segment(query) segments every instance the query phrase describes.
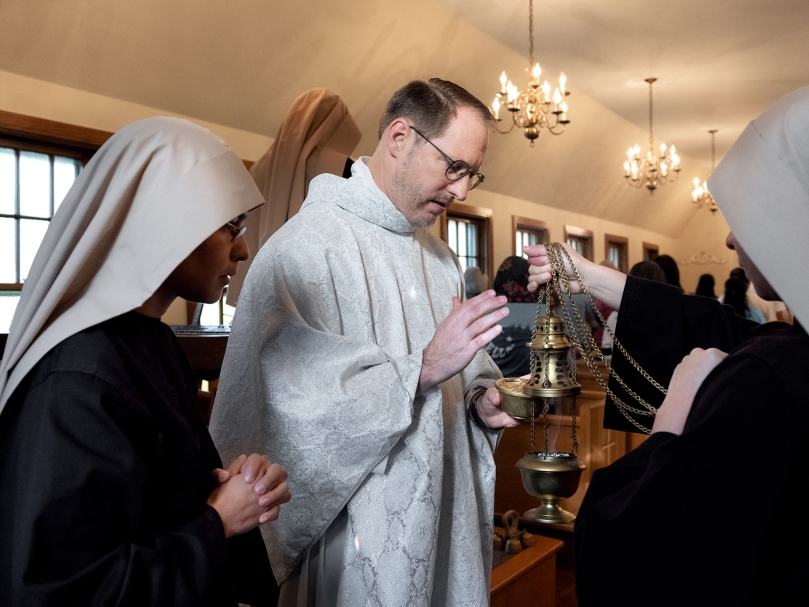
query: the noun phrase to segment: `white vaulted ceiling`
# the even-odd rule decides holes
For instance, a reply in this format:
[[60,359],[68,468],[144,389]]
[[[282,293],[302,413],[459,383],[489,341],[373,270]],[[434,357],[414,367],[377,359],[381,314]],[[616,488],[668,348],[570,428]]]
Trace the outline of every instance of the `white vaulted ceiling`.
[[[375,124],[390,93],[411,78],[437,75],[460,83],[488,103],[504,68],[520,86],[527,61],[527,0],[200,0],[0,0],[0,70],[10,72],[273,137],[293,98],[310,87],[323,86],[341,94],[364,133],[357,153],[370,153],[376,145]],[[718,128],[717,147],[720,157],[752,117],[784,93],[809,83],[809,3],[804,0],[679,0],[667,3],[636,0],[536,0],[536,57],[553,80],[564,69],[572,92],[569,132],[557,139],[544,135],[533,150],[519,134],[493,139],[484,167],[487,190],[677,236],[694,213],[688,202],[691,176],[705,177],[710,166],[709,128]],[[623,182],[621,165],[627,146],[643,142],[648,125],[646,77],[655,75],[655,136],[678,146],[685,167],[679,183],[666,186],[651,199],[645,191],[630,190]]]
[[[672,2],[628,0],[534,0],[535,24],[535,54],[553,83],[561,69],[567,74],[570,88],[583,91],[605,106],[648,131],[648,86],[643,79],[654,76],[660,79],[654,84],[655,138],[676,143],[681,151],[710,165],[710,128],[717,128],[717,154],[720,158],[752,118],[785,93],[809,85],[809,3],[805,0],[679,0]],[[528,53],[528,0],[434,0],[525,57]],[[524,65],[503,66],[516,76]]]

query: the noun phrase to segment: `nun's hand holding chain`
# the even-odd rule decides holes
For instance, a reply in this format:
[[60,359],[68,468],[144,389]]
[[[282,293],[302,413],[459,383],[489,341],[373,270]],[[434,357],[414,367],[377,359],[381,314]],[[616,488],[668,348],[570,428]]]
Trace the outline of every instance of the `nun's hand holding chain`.
[[[528,256],[528,260],[531,265],[529,269],[529,282],[528,287],[529,291],[534,291],[551,280],[553,269],[559,270],[544,245],[523,246],[524,253]],[[566,243],[561,246],[566,250],[585,282],[589,284],[586,267],[590,262],[580,255]],[[568,260],[563,258],[564,269],[574,293],[581,293],[581,288],[576,276]]]

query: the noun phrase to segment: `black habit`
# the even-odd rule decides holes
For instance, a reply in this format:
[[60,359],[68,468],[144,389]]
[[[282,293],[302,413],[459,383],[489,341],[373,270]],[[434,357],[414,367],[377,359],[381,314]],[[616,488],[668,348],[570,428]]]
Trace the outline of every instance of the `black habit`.
[[[809,594],[809,558],[803,548],[809,541],[809,520],[802,509],[809,491],[804,442],[809,427],[809,338],[801,326],[772,323],[760,326],[740,318],[713,299],[685,295],[674,287],[629,277],[621,304],[616,335],[633,357],[656,379],[667,386],[676,365],[695,347],[717,347],[731,354],[708,375],[697,393],[682,436],[659,432],[610,467],[595,472],[575,524],[576,578],[579,606],[789,605],[805,603]],[[621,377],[656,406],[663,400],[617,352],[612,359]],[[610,402],[611,415],[604,424],[629,426]]]
[[210,472],[222,464],[197,406],[197,389],[189,363],[171,330],[158,320],[132,311],[71,336],[45,355],[15,391],[0,420],[0,605],[235,605],[237,601],[259,605],[275,605],[277,589],[259,530],[226,540],[220,517],[206,502],[215,485]]

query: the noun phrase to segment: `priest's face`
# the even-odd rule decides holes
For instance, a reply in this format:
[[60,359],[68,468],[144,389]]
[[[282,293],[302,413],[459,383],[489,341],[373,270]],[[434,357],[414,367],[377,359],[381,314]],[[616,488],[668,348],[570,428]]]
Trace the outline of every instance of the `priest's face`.
[[780,301],[780,297],[752,261],[744,250],[736,240],[735,236],[730,232],[726,240],[726,246],[730,249],[736,251],[739,261],[739,265],[744,269],[747,276],[753,285],[756,292],[761,298],[767,301]]
[[173,294],[192,302],[213,303],[219,299],[223,289],[230,281],[230,277],[236,273],[238,262],[246,260],[249,255],[248,247],[240,230],[245,219],[244,214],[220,228],[198,246],[171,274],[163,285]]
[[[476,111],[462,106],[443,134],[430,140],[435,145],[430,145],[412,127],[407,135],[409,150],[403,157],[394,177],[395,192],[391,192],[391,199],[399,211],[414,225],[425,227],[432,225],[454,200],[465,200],[474,172],[478,172],[483,161],[488,141],[487,126]],[[473,172],[456,181],[449,180],[446,175],[449,164],[441,152],[452,159],[465,161]]]

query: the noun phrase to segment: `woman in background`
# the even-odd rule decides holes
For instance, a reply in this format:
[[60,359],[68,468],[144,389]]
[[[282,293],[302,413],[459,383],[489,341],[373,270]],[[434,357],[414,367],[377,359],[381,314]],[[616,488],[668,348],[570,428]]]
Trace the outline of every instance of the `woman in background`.
[[762,312],[756,308],[750,306],[746,294],[748,285],[739,278],[729,278],[725,284],[724,303],[732,308],[736,314],[759,324],[764,324],[766,320]]
[[259,455],[238,458],[225,471],[197,406],[197,389],[190,365],[170,329],[159,320],[176,297],[209,303],[217,301],[239,262],[249,255],[240,228],[246,212],[264,201],[235,153],[206,130],[179,119],[155,118],[133,123],[115,134],[96,154],[77,179],[52,220],[23,289],[0,367],[0,578],[0,605],[199,605],[274,604],[277,592],[258,525],[277,518],[280,504],[289,500],[285,472]]
[[679,270],[676,262],[670,255],[660,255],[651,260],[655,263],[663,270],[666,278],[665,282],[668,284],[676,287],[683,291],[680,281]]
[[715,286],[715,280],[712,274],[704,274],[700,276],[695,294],[700,296],[709,297],[716,299],[717,297],[714,290]]

